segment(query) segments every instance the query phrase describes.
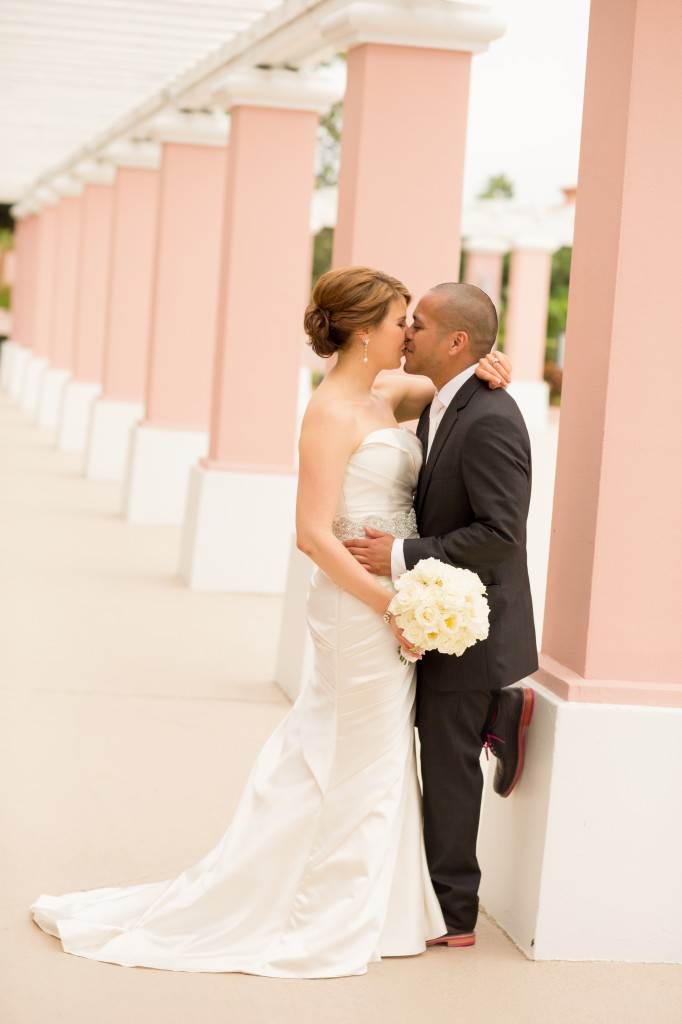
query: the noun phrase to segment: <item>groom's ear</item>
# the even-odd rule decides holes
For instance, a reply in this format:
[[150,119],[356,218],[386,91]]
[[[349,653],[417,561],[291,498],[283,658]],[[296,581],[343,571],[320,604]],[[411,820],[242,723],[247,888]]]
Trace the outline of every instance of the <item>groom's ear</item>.
[[469,345],[469,336],[467,332],[463,331],[457,331],[452,336],[449,350],[449,354],[454,356],[462,353]]

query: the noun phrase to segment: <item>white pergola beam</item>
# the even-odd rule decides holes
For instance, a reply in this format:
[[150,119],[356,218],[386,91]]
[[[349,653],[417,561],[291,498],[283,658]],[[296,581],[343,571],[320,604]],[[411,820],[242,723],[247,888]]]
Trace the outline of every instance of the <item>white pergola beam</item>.
[[50,175],[50,168],[71,166],[71,155],[88,152],[103,128],[135,109],[144,114],[149,96],[163,97],[166,85],[210,52],[254,25],[282,0],[65,0],[1,0],[0,7],[0,195],[12,202],[31,188],[31,183]]
[[[39,182],[67,172],[86,154],[94,155],[118,139],[146,132],[150,120],[168,108],[216,105],[226,75],[258,66],[310,67],[344,46],[342,35],[327,28],[345,20],[350,7],[349,0],[255,0],[234,4],[226,0],[184,5],[175,0],[125,0],[121,5],[109,0],[5,0],[4,11],[12,13],[15,26],[10,25],[7,59],[18,53],[28,69],[35,69],[41,60],[58,63],[66,58],[71,66],[60,83],[52,87],[55,119],[61,100],[68,130],[71,126],[70,90],[86,87],[93,59],[104,77],[128,61],[127,75],[123,73],[116,104],[101,104],[97,115],[89,104],[83,107],[82,134],[71,153],[50,167],[40,164],[35,177]],[[422,38],[420,21],[447,28],[456,18],[465,23],[471,38],[475,38],[476,24],[490,18],[488,5],[438,0],[376,0],[351,6],[388,29],[395,20],[399,37],[410,39],[404,28],[411,25]],[[0,90],[0,136],[11,149],[12,138],[3,133],[3,124],[19,131],[10,112],[12,98],[5,89]],[[34,120],[28,108],[41,102],[26,95],[23,124]],[[440,45],[441,36],[435,30],[432,41],[421,45]],[[5,176],[17,180],[16,165]],[[0,70],[6,57],[0,50]],[[99,131],[103,120],[108,122],[104,131]],[[26,43],[26,31],[34,34]],[[0,175],[0,190],[6,187]]]

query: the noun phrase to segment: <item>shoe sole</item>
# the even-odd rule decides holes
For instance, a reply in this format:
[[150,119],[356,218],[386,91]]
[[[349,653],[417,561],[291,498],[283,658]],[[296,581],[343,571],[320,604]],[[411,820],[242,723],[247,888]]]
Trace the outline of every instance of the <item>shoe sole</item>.
[[442,945],[451,948],[469,947],[475,945],[476,941],[476,935],[472,933],[458,936],[448,936],[426,941],[426,946],[429,947],[438,945]]
[[518,729],[518,747],[519,753],[516,771],[511,783],[507,790],[499,795],[505,798],[510,795],[517,783],[522,770],[524,758],[524,731],[530,725],[533,715],[535,698],[533,689],[523,687],[523,707]]

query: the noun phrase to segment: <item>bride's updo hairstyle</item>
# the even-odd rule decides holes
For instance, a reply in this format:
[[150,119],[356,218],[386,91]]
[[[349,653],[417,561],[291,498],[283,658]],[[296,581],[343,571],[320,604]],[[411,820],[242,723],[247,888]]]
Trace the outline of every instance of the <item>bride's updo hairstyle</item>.
[[358,266],[332,270],[322,275],[317,281],[313,291],[311,304],[307,307],[304,318],[304,328],[313,351],[318,355],[325,358],[332,356],[346,345],[353,333],[378,326],[385,319],[392,301],[401,297],[408,305],[412,296],[400,281],[384,273],[367,267]]

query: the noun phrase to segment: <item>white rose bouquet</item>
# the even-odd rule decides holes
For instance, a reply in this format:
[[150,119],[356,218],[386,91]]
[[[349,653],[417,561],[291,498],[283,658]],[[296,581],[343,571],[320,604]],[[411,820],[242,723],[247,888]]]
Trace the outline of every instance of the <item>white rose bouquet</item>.
[[[489,631],[489,609],[484,585],[477,574],[469,570],[452,566],[434,558],[420,560],[411,570],[401,575],[396,582],[396,592],[387,610],[395,615],[397,624],[414,647],[426,651],[436,650],[441,653],[460,655],[476,642],[487,638]],[[401,652],[401,661],[407,661]]]

